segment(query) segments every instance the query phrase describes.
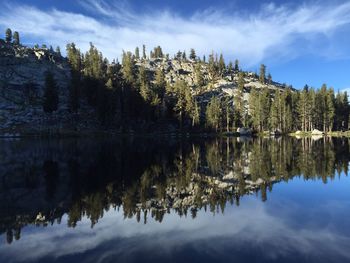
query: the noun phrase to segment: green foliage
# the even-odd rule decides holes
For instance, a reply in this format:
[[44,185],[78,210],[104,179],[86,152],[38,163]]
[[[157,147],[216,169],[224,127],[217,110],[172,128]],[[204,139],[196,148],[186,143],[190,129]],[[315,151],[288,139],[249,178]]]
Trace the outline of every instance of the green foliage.
[[137,60],[141,58],[140,57],[139,49],[137,46],[135,49],[135,57]]
[[147,58],[146,53],[146,47],[147,46],[143,45],[142,50],[143,54],[142,52],[142,58],[145,60]]
[[175,95],[176,101],[174,108],[175,113],[176,112],[179,119],[181,130],[185,120],[188,118],[192,119],[192,125],[194,126],[199,120],[199,108],[192,96],[191,93],[190,89],[185,81],[181,80],[180,80],[175,83],[174,88]]
[[225,62],[222,54],[220,54],[220,56],[218,66],[219,73],[222,77],[224,73],[226,68]]
[[196,84],[198,87],[202,87],[206,85],[206,82],[202,71],[202,67],[201,63],[197,63],[199,64],[196,64],[195,69]]
[[61,56],[61,51],[59,46],[57,46],[55,50],[56,54],[59,56]]
[[13,44],[16,45],[20,45],[20,39],[19,34],[16,30],[13,34]]
[[123,52],[122,61],[122,71],[125,79],[129,84],[133,84],[135,81],[135,62],[131,52]]
[[189,58],[192,60],[196,60],[196,54],[194,49],[193,48],[190,50],[190,54]]
[[208,127],[212,129],[215,129],[215,131],[218,131],[222,118],[221,113],[221,105],[220,100],[216,97],[212,97],[206,109],[206,122]]
[[235,67],[234,68],[237,73],[239,70],[239,61],[237,58],[235,61]]
[[261,64],[260,68],[259,81],[263,84],[265,84],[266,79],[265,74],[266,76],[266,66],[263,64]]
[[245,113],[243,96],[245,80],[244,79],[244,73],[242,72],[240,72],[238,78],[238,83],[236,93],[234,97],[234,123],[235,127],[239,127],[243,124],[245,126],[247,124],[245,118]]
[[164,56],[162,49],[160,46],[156,46],[158,47],[155,47],[153,52],[151,54],[153,55],[150,57],[155,58],[163,58]]
[[7,28],[5,34],[5,40],[7,43],[11,43],[12,41],[12,32],[10,28]]
[[[201,94],[206,89],[195,89],[207,85],[207,74],[212,83],[208,84],[208,89],[215,84],[215,80],[225,77],[230,77],[236,81],[238,72],[237,86],[233,97],[225,96],[219,98],[213,96],[205,110],[205,121],[206,127],[217,131],[226,126],[226,130],[230,131],[231,127],[249,126],[258,131],[274,130],[278,129],[284,132],[299,130],[308,131],[316,128],[328,132],[334,130],[344,130],[350,128],[349,118],[350,108],[348,98],[346,93],[335,94],[333,89],[325,85],[316,90],[307,86],[300,92],[293,90],[290,85],[276,90],[268,89],[266,84],[261,90],[245,86],[245,73],[239,71],[239,61],[235,61],[234,66],[231,62],[226,66],[222,53],[219,57],[213,53],[209,57],[209,62],[205,65],[205,56],[201,62],[196,56],[194,49],[190,50],[190,58],[193,62],[194,72],[194,87],[189,87],[185,81],[178,78],[174,85],[173,75],[166,75],[167,69],[160,67],[155,71],[147,69],[134,60],[140,58],[139,50],[136,46],[135,53],[123,52],[122,65],[114,62],[110,64],[91,42],[89,51],[83,55],[73,42],[66,46],[67,59],[71,68],[71,81],[69,85],[69,107],[72,112],[76,112],[80,109],[80,105],[86,99],[88,103],[96,109],[99,118],[103,126],[128,127],[134,123],[155,123],[165,121],[175,122],[175,116],[181,127],[200,126],[201,122]],[[56,84],[52,75],[48,74],[43,105],[46,112],[52,112],[57,109],[58,99]],[[266,66],[261,64],[259,79],[261,83],[272,84],[271,73],[266,77]],[[151,51],[151,58],[165,58],[162,50],[159,45]],[[174,56],[181,61],[186,60],[186,53],[180,51]],[[13,35],[13,44],[19,44],[19,36],[16,31]],[[245,106],[244,95],[250,89],[249,103]],[[142,59],[146,59],[146,49],[144,44],[142,50]],[[60,50],[57,46],[56,53],[60,56]]]

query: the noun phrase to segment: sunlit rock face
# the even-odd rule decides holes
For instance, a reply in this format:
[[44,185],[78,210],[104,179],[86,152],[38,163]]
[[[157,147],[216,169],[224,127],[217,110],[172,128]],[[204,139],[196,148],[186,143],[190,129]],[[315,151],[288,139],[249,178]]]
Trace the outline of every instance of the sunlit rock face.
[[[67,59],[50,49],[44,48],[33,48],[7,43],[1,40],[0,45],[0,136],[11,137],[29,133],[36,134],[50,129],[62,131],[69,130],[98,130],[97,112],[82,98],[80,102],[79,123],[68,110],[69,88],[71,76],[71,70]],[[168,84],[173,84],[177,81],[182,80],[186,82],[201,108],[205,108],[211,97],[216,96],[220,98],[228,97],[234,105],[233,96],[237,93],[238,77],[239,72],[234,70],[224,72],[219,76],[213,76],[209,64],[189,59],[149,58],[151,59],[136,59],[136,68],[144,67],[152,82],[158,69],[165,73],[165,79]],[[45,76],[46,71],[52,72],[57,83],[59,95],[59,109],[52,114],[50,119],[43,111],[42,106]],[[261,84],[255,74],[251,72],[246,72],[244,78],[244,88],[242,96],[245,102],[245,111],[249,110],[248,100],[251,89],[261,89],[266,87],[272,91],[278,89],[283,90],[285,86],[275,82]],[[200,88],[197,84],[198,70],[202,75],[204,84]],[[174,127],[167,127],[166,130],[174,129]]]
[[230,139],[217,139],[204,142],[168,140],[150,140],[132,139],[128,141],[120,140],[79,140],[73,139],[59,141],[32,140],[0,141],[0,222],[1,232],[15,233],[28,224],[46,225],[61,220],[62,216],[68,214],[68,226],[75,226],[85,214],[94,226],[109,208],[117,208],[122,210],[125,217],[147,222],[147,218],[151,217],[160,222],[167,213],[175,214],[180,216],[190,214],[193,218],[200,210],[215,213],[223,212],[226,206],[240,203],[241,198],[247,195],[257,195],[264,201],[268,201],[268,193],[278,183],[283,184],[296,177],[302,176],[305,180],[316,179],[326,182],[335,178],[336,174],[347,173],[349,160],[349,139],[324,139],[315,141],[310,138],[297,139],[251,139],[234,138]]

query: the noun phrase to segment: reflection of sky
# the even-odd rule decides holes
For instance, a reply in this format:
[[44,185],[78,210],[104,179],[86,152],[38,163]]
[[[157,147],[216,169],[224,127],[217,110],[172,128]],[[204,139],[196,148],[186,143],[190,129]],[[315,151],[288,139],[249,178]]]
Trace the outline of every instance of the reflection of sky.
[[45,227],[28,227],[23,229],[21,239],[9,245],[2,243],[0,247],[0,262],[34,261],[49,262],[55,259],[59,262],[110,262],[139,261],[148,262],[157,260],[190,262],[228,261],[270,262],[274,260],[286,262],[329,262],[350,261],[350,223],[348,219],[350,215],[350,182],[349,178],[342,176],[341,180],[337,179],[326,184],[319,181],[310,181],[306,183],[301,179],[295,179],[287,184],[283,182],[274,186],[273,191],[268,194],[268,199],[264,204],[259,197],[251,196],[242,198],[240,207],[227,205],[224,215],[199,212],[196,219],[181,217],[174,213],[167,214],[161,224],[150,219],[147,224],[137,223],[135,219],[123,219],[123,213],[112,210],[108,212],[92,230],[89,220],[85,219],[74,229],[66,227],[66,218],[62,219],[62,224]]

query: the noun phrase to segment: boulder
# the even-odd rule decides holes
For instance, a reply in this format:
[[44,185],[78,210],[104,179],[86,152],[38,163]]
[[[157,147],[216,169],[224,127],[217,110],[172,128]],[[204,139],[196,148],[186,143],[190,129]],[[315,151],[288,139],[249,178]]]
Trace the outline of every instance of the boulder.
[[273,130],[271,133],[270,131],[270,135],[281,135],[282,133],[283,132],[279,129],[277,129]]
[[242,128],[238,128],[237,131],[240,135],[251,135],[252,133],[251,129],[250,128],[240,127]]
[[325,134],[321,131],[317,129],[314,129],[311,134],[314,135],[322,135]]

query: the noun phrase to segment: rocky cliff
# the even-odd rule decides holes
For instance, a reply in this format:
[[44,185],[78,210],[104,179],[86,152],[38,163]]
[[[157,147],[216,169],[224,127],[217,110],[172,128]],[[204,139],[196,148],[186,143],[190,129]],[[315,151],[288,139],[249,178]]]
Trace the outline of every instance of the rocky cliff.
[[[19,136],[25,134],[37,134],[52,129],[56,131],[87,130],[98,130],[98,123],[95,110],[83,103],[77,114],[70,114],[68,107],[69,89],[71,69],[67,59],[50,49],[44,48],[31,48],[4,42],[0,39],[0,136]],[[184,80],[189,86],[194,97],[205,106],[212,96],[222,97],[226,96],[233,97],[236,93],[238,82],[238,71],[226,71],[219,77],[213,78],[210,74],[209,64],[187,59],[152,58],[148,59],[136,59],[136,67],[143,66],[153,79],[156,71],[160,68],[165,74],[165,80],[172,84],[179,80]],[[48,70],[52,73],[58,84],[59,100],[59,110],[51,114],[45,114],[42,108],[45,74]],[[245,72],[243,98],[247,102],[252,88],[259,89],[267,87],[271,90],[284,89],[284,86],[278,83],[261,84],[254,72]],[[196,85],[198,70],[200,71],[205,84],[200,86]]]
[[3,133],[15,134],[23,128],[34,129],[39,126],[45,116],[41,104],[44,89],[45,73],[48,71],[52,72],[57,82],[60,101],[60,105],[57,116],[67,109],[68,87],[70,76],[70,69],[67,60],[59,54],[46,48],[30,48],[6,43],[0,39],[0,128]]

